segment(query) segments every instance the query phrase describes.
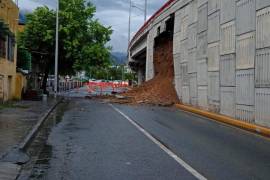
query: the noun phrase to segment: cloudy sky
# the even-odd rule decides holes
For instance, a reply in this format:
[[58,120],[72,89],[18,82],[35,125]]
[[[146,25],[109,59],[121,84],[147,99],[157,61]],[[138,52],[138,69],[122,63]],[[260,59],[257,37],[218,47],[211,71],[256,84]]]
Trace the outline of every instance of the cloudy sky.
[[[90,0],[95,5],[97,9],[96,16],[103,24],[107,26],[111,26],[114,31],[111,42],[109,43],[113,46],[113,51],[122,52],[126,52],[127,47],[128,31],[128,26],[129,4],[129,0]],[[19,7],[22,9],[31,11],[38,6],[46,5],[52,8],[56,6],[56,0],[19,0]],[[144,13],[140,10],[136,8],[132,8],[132,14],[131,27],[132,35],[141,27],[144,21]],[[148,0],[148,18],[166,2],[168,0]],[[133,4],[139,7],[144,8],[144,0],[132,0]]]

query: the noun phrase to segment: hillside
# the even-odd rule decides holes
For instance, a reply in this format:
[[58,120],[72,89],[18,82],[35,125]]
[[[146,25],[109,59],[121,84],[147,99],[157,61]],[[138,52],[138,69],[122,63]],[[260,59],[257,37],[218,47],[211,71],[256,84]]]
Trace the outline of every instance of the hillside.
[[113,62],[115,65],[119,65],[126,64],[127,60],[127,54],[122,52],[112,52],[111,55]]

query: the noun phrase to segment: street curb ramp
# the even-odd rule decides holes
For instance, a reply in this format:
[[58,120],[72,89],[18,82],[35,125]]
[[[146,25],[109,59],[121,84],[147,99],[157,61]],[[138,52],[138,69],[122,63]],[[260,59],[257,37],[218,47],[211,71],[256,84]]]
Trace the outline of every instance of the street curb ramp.
[[203,110],[199,109],[189,106],[181,104],[176,104],[175,106],[179,109],[196,114],[209,118],[216,121],[231,125],[248,131],[259,134],[266,137],[270,137],[270,129],[265,127],[249,123],[226,116]]

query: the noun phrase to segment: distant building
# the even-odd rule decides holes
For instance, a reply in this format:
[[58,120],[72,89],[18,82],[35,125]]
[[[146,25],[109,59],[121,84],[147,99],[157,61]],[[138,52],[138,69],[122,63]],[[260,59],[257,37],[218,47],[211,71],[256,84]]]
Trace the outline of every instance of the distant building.
[[19,32],[25,31],[24,30],[26,22],[26,20],[24,14],[20,12],[19,15],[18,31]]

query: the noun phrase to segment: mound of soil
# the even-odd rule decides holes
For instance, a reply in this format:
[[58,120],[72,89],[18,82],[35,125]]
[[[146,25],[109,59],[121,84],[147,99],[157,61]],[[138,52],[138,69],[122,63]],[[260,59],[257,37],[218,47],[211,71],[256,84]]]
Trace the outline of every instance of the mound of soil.
[[121,95],[129,97],[133,103],[143,103],[161,105],[163,106],[172,105],[179,102],[179,101],[174,85],[173,81],[174,77],[173,52],[173,45],[172,38],[167,36],[161,37],[155,40],[154,61],[155,74],[154,78],[144,83],[140,86],[133,89]]
[[148,81],[143,83],[143,84],[128,91],[119,95],[113,96],[102,96],[94,97],[100,99],[104,99],[109,102],[125,104],[150,104],[164,106],[169,106],[179,102],[179,100],[175,89],[173,79],[174,81],[174,74],[173,51],[173,44],[172,37],[166,34],[162,36],[162,35],[155,39],[154,60],[154,67],[155,71],[154,78]]

